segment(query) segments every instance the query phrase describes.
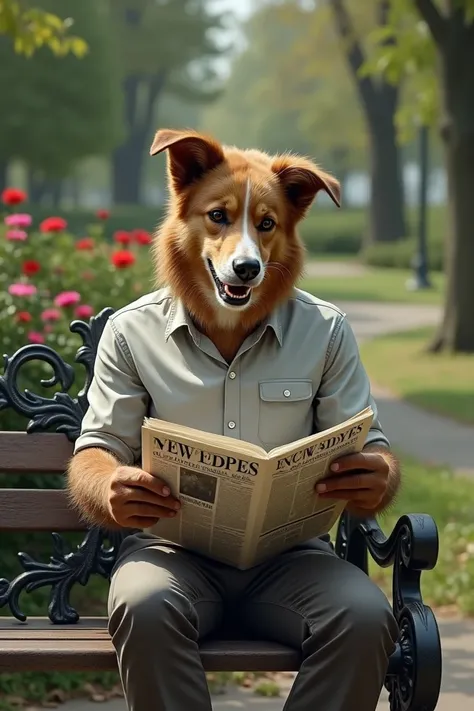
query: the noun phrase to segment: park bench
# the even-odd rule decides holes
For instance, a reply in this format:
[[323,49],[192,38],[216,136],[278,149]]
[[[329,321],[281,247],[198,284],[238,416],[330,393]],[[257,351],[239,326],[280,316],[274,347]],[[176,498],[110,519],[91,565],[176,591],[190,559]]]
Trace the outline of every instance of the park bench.
[[[0,409],[19,414],[28,419],[27,432],[0,431],[0,471],[7,486],[0,488],[0,529],[2,538],[9,532],[53,532],[53,549],[50,561],[37,561],[26,552],[18,553],[23,572],[12,580],[0,579],[0,607],[8,608],[10,616],[0,617],[0,673],[62,670],[67,671],[110,670],[116,667],[115,654],[108,634],[106,616],[81,619],[69,600],[74,585],[87,586],[93,574],[108,579],[121,542],[130,532],[109,532],[94,528],[89,529],[70,506],[65,490],[48,488],[8,488],[8,475],[35,475],[42,486],[54,474],[64,474],[87,404],[87,392],[91,380],[97,344],[111,309],[105,309],[87,323],[74,320],[69,329],[81,337],[83,344],[78,350],[75,360],[85,368],[84,386],[75,398],[69,393],[74,381],[75,370],[50,347],[40,344],[28,344],[9,357],[5,356],[4,373],[0,378]],[[390,660],[386,681],[391,711],[433,711],[437,704],[441,678],[441,650],[437,625],[432,610],[423,604],[420,587],[421,572],[435,568],[438,552],[438,537],[435,523],[429,515],[412,514],[402,516],[389,536],[385,536],[375,519],[356,520],[348,515],[342,516],[335,541],[335,552],[368,573],[368,553],[382,567],[393,565],[393,608],[400,630],[397,648]],[[201,644],[202,660],[207,671],[294,671],[300,667],[300,652],[278,644],[217,636]],[[50,365],[55,375],[41,384],[61,389],[51,397],[19,389],[20,372],[25,364],[32,361]],[[47,616],[26,619],[21,610],[20,594],[44,587],[51,588]],[[82,541],[74,550],[69,550],[60,533],[84,530]]]

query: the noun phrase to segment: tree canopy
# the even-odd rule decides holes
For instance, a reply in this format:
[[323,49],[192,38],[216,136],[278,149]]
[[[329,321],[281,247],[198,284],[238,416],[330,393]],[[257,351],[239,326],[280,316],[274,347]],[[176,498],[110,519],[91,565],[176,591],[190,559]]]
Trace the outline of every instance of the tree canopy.
[[116,202],[127,203],[140,201],[141,194],[142,163],[151,141],[157,107],[165,95],[171,95],[187,102],[213,100],[216,95],[216,78],[212,62],[225,48],[218,40],[218,34],[222,26],[222,15],[210,14],[206,0],[112,0],[110,5],[114,30],[121,50],[118,58],[122,80],[124,100],[124,119],[126,139],[115,151],[113,164],[114,198]]
[[[287,0],[280,4],[266,3],[250,18],[245,27],[246,47],[233,61],[231,73],[222,96],[217,103],[203,112],[202,127],[215,133],[221,140],[246,147],[257,146],[270,152],[290,150],[311,155],[327,167],[340,174],[347,172],[348,168],[365,166],[366,138],[358,102],[339,53],[331,44],[336,38],[321,37],[317,42],[311,29],[314,15],[296,0]],[[340,111],[341,103],[347,107],[346,111]]]
[[71,54],[60,58],[44,47],[37,50],[31,59],[13,54],[7,38],[0,38],[0,91],[4,99],[0,116],[0,160],[23,159],[34,169],[41,169],[49,177],[61,177],[67,174],[76,161],[87,156],[108,154],[113,149],[120,137],[120,88],[117,74],[114,69],[112,38],[106,30],[109,20],[107,3],[101,0],[41,0],[46,9],[64,18],[74,13],[76,29],[87,42],[89,50],[82,60]]
[[53,13],[40,8],[25,6],[22,0],[0,0],[0,35],[5,35],[11,39],[16,53],[29,57],[33,55],[40,47],[48,47],[54,54],[62,56],[71,53],[78,57],[82,57],[87,51],[87,44],[82,38],[69,34],[74,21],[69,17],[64,19]]

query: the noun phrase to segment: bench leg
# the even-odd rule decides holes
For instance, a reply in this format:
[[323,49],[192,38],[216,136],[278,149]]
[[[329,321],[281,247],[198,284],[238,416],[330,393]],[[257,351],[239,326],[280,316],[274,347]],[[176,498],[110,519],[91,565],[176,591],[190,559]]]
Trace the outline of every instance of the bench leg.
[[440,691],[441,669],[441,647],[438,628],[433,612],[429,607],[419,603],[413,602],[405,606],[397,617],[400,629],[400,652],[401,659],[396,674],[387,676],[385,685],[389,693],[391,711],[435,711]]
[[341,517],[336,540],[336,554],[367,572],[367,549],[378,565],[385,567],[393,564],[393,611],[399,626],[400,634],[396,652],[391,658],[385,685],[389,693],[391,711],[435,711],[440,691],[442,666],[440,637],[435,617],[431,609],[423,603],[420,582],[422,571],[435,568],[438,552],[438,536],[436,526],[431,517],[424,515],[406,515],[401,517],[389,537],[385,536],[375,520],[360,521],[346,513]]

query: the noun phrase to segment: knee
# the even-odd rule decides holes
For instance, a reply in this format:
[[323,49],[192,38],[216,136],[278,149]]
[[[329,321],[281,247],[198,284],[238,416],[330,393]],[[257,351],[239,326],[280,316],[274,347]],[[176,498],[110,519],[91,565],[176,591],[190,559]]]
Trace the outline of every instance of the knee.
[[128,575],[125,570],[118,570],[113,580],[109,596],[109,631],[113,637],[121,629],[125,629],[127,635],[137,634],[142,637],[159,635],[161,638],[174,630],[186,628],[186,633],[190,634],[189,629],[196,627],[196,614],[191,603],[174,583],[171,577],[164,573],[158,576],[154,575],[149,580],[144,576],[138,579]]
[[343,622],[346,632],[346,636],[352,640],[355,646],[361,649],[366,646],[372,646],[381,642],[388,653],[392,652],[398,637],[398,626],[393,615],[391,607],[386,597],[375,584],[371,583],[363,590],[355,591],[357,596],[347,599],[343,605],[341,610]]

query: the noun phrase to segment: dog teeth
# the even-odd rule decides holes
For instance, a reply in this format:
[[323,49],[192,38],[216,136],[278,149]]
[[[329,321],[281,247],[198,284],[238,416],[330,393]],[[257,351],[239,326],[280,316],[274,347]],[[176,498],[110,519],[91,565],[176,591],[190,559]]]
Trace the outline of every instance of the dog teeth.
[[230,288],[227,284],[224,284],[224,290],[227,295],[232,298],[237,299],[245,299],[248,295],[250,291],[250,288],[243,294],[238,295],[232,292]]

